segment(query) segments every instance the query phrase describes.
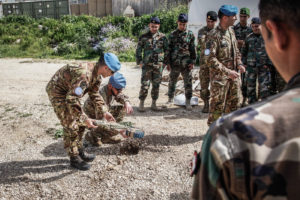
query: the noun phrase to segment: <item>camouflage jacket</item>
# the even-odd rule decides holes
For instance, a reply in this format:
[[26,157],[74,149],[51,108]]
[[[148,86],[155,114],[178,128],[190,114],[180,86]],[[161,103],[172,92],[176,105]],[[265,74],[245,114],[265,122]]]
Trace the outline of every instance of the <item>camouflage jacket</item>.
[[[125,105],[126,102],[129,102],[129,100],[128,96],[127,96],[121,92],[116,96],[112,95],[109,95],[108,90],[108,83],[101,85],[101,87],[99,91],[100,94],[103,98],[106,104],[109,108],[113,105],[114,101],[115,101],[123,105]],[[89,113],[95,113],[95,107],[93,101],[89,98],[85,101],[84,106],[84,112],[89,116],[93,115]],[[99,114],[96,116],[98,117],[97,119],[101,118],[102,117],[99,117],[103,115]]]
[[204,53],[207,58],[207,62],[210,68],[211,77],[218,80],[223,80],[228,79],[228,73],[232,70],[237,70],[237,66],[242,64],[241,57],[240,53],[237,46],[237,41],[233,30],[230,26],[227,30],[222,30],[220,25],[214,29],[208,34],[209,40],[206,45],[207,45],[207,50],[206,48]]
[[207,36],[210,31],[212,31],[212,29],[210,29],[206,26],[202,28],[198,31],[198,40],[197,49],[199,52],[200,58],[199,56],[200,63],[199,61],[200,65],[202,65],[206,64],[206,60],[205,59],[206,57],[204,56],[204,52],[206,48],[206,42],[208,41],[208,37]]
[[239,23],[235,25],[234,28],[235,35],[237,40],[241,40],[245,41],[246,37],[251,33],[252,33],[252,31],[251,27],[248,26],[248,25],[244,27],[240,25],[242,24]]
[[64,103],[65,102],[73,117],[84,121],[87,117],[82,109],[80,100],[87,92],[91,100],[95,103],[95,108],[99,114],[108,111],[104,101],[102,97],[99,93],[99,88],[102,80],[101,76],[97,76],[97,72],[94,64],[88,63],[90,64],[82,64],[78,66],[67,65],[58,70],[54,75],[50,81],[47,86],[48,93],[50,98],[55,101]]
[[196,56],[195,41],[195,37],[192,31],[187,30],[185,31],[181,31],[177,29],[170,34],[169,39],[169,49],[167,58],[168,60],[168,64],[179,66],[186,66],[190,64],[195,64]]
[[256,199],[282,199],[297,200],[299,194],[300,170],[300,158],[299,154],[300,144],[300,131],[299,127],[300,111],[300,72],[289,81],[284,91],[263,101],[236,111],[217,120],[210,128],[203,141],[201,153],[201,162],[200,167],[194,181],[193,194],[194,199],[241,199],[245,200]]
[[167,64],[165,58],[166,53],[167,55],[168,46],[168,42],[166,36],[162,33],[158,32],[155,34],[153,34],[149,31],[141,36],[140,36],[137,47],[136,52],[136,61],[137,65],[143,64],[146,65],[152,66],[156,66],[160,67]]
[[257,34],[252,33],[246,37],[245,44],[241,51],[242,56],[242,60],[245,65],[252,66],[257,66],[270,65],[272,64],[266,52],[265,48],[265,44],[263,38],[261,34],[257,35]]

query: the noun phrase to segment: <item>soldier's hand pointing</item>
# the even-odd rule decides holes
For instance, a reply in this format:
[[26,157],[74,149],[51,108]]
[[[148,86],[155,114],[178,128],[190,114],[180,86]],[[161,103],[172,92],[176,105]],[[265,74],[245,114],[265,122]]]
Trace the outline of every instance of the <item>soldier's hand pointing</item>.
[[95,120],[88,118],[85,122],[87,127],[90,128],[96,128],[98,127],[93,124],[93,123]]

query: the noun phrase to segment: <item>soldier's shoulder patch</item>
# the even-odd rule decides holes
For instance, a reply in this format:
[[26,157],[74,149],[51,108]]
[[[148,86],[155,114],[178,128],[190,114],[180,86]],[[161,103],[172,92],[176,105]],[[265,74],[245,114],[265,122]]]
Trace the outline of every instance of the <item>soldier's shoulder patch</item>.
[[210,53],[210,49],[205,49],[204,53],[207,57]]
[[83,89],[80,87],[76,87],[74,91],[74,93],[78,96],[82,96],[83,93]]

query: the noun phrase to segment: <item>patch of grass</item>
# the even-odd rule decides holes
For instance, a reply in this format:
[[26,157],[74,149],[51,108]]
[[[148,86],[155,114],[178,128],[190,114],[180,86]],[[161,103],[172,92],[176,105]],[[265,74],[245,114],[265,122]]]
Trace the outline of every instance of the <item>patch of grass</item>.
[[20,115],[20,117],[25,118],[33,115],[34,114],[28,113],[24,113]]
[[12,107],[6,107],[5,110],[5,112],[9,112],[14,110],[16,108]]
[[62,128],[61,129],[57,129],[55,132],[54,136],[56,139],[60,138],[64,136],[64,132]]

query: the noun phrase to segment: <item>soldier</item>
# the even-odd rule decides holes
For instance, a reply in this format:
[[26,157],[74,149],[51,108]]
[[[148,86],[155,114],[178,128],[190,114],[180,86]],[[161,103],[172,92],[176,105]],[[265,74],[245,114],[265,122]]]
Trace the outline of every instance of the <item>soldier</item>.
[[[251,33],[252,33],[252,30],[250,26],[248,26],[247,22],[250,17],[250,12],[249,8],[241,8],[239,18],[240,18],[240,22],[234,26],[235,35],[238,42],[238,47],[241,52],[241,48],[244,46],[246,37]],[[244,106],[246,105],[247,97],[247,81],[245,77],[245,73],[243,74],[241,74],[242,82],[242,89],[243,101],[242,106]]]
[[254,17],[251,21],[251,25],[253,32],[246,37],[245,44],[242,50],[243,63],[247,66],[246,69],[247,91],[248,103],[251,104],[257,101],[258,99],[256,96],[256,83],[258,78],[259,88],[259,94],[261,99],[267,98],[270,94],[269,88],[270,81],[269,72],[269,68],[272,64],[268,57],[265,49],[265,45],[259,28],[261,23],[261,19]]
[[198,51],[200,51],[200,59],[199,57],[200,69],[199,74],[201,89],[200,95],[202,100],[204,101],[204,106],[202,110],[203,113],[208,113],[209,109],[209,98],[210,94],[209,89],[209,81],[210,83],[209,76],[209,67],[205,59],[204,52],[206,48],[207,36],[207,35],[211,30],[215,28],[215,24],[217,20],[217,13],[213,11],[208,11],[206,20],[207,26],[206,26],[202,28],[198,31]]
[[219,10],[218,15],[220,22],[218,26],[208,34],[209,40],[207,43],[207,48],[204,53],[208,61],[210,69],[210,102],[208,124],[209,125],[220,117],[224,113],[229,113],[240,108],[240,75],[238,71],[239,69],[241,73],[245,73],[245,69],[241,61],[241,57],[237,45],[237,43],[233,29],[231,27],[236,20],[237,8],[236,6],[228,5],[223,5]]
[[261,33],[265,41],[265,46],[270,58],[284,79],[288,83],[284,91],[263,101],[258,104],[254,104],[234,112],[221,118],[211,126],[204,139],[201,152],[201,158],[194,167],[195,176],[193,190],[193,199],[207,200],[224,199],[262,200],[273,199],[284,199],[295,200],[299,199],[300,165],[299,151],[300,147],[300,127],[299,123],[300,115],[300,32],[300,5],[298,0],[260,0],[259,9],[262,22]]
[[160,25],[160,21],[158,17],[152,17],[150,21],[149,28],[150,30],[146,33],[142,35],[139,39],[138,45],[136,51],[136,63],[142,68],[141,87],[139,94],[140,103],[138,109],[141,113],[145,111],[144,106],[144,102],[147,96],[149,87],[150,87],[150,81],[152,84],[152,89],[151,93],[152,101],[151,109],[154,111],[159,111],[158,107],[156,106],[156,102],[159,96],[159,89],[162,77],[163,68],[166,64],[164,60],[164,55],[166,54],[168,46],[167,39],[164,34],[159,32]]
[[113,116],[108,112],[103,99],[98,91],[102,80],[100,76],[105,77],[111,76],[115,72],[119,70],[121,66],[117,56],[111,53],[106,53],[101,56],[96,64],[82,64],[78,66],[71,65],[67,65],[58,70],[51,79],[47,85],[46,89],[49,99],[60,122],[64,130],[64,146],[70,157],[70,164],[71,166],[81,170],[87,170],[91,167],[87,162],[94,161],[95,155],[86,153],[83,148],[82,143],[82,138],[84,133],[85,127],[92,128],[96,128],[98,127],[93,125],[93,120],[89,118],[83,111],[80,100],[84,95],[88,93],[91,100],[94,103],[97,113],[102,114],[106,120],[111,121],[115,120]]
[[[121,122],[123,119],[126,113],[129,114],[133,113],[133,110],[129,100],[128,96],[124,95],[122,91],[126,86],[126,81],[125,77],[121,74],[117,72],[112,76],[110,78],[108,83],[101,85],[99,92],[108,107],[109,112],[111,113],[116,120],[116,122]],[[95,146],[99,146],[103,143],[118,143],[122,140],[118,137],[113,136],[116,131],[108,129],[110,127],[100,127],[92,130],[86,134],[85,139]],[[104,117],[100,114],[102,113],[98,114],[96,112],[95,106],[93,102],[89,97],[84,104],[84,111],[88,116],[89,118],[96,119],[101,119]],[[114,101],[120,103],[120,105],[114,105]]]
[[168,96],[169,98],[167,104],[171,104],[173,101],[176,86],[179,75],[182,74],[184,82],[185,93],[186,101],[186,110],[192,110],[190,103],[192,96],[192,75],[191,71],[193,68],[195,63],[196,57],[195,41],[195,37],[191,31],[187,30],[188,15],[184,14],[180,14],[177,22],[178,28],[170,34],[169,39],[169,49],[167,58],[168,62],[167,70],[170,71],[170,78],[168,90]]
[[270,71],[271,79],[270,84],[269,86],[271,95],[277,94],[278,93],[282,91],[283,91],[284,87],[286,86],[286,82],[284,80],[273,65],[270,66]]

